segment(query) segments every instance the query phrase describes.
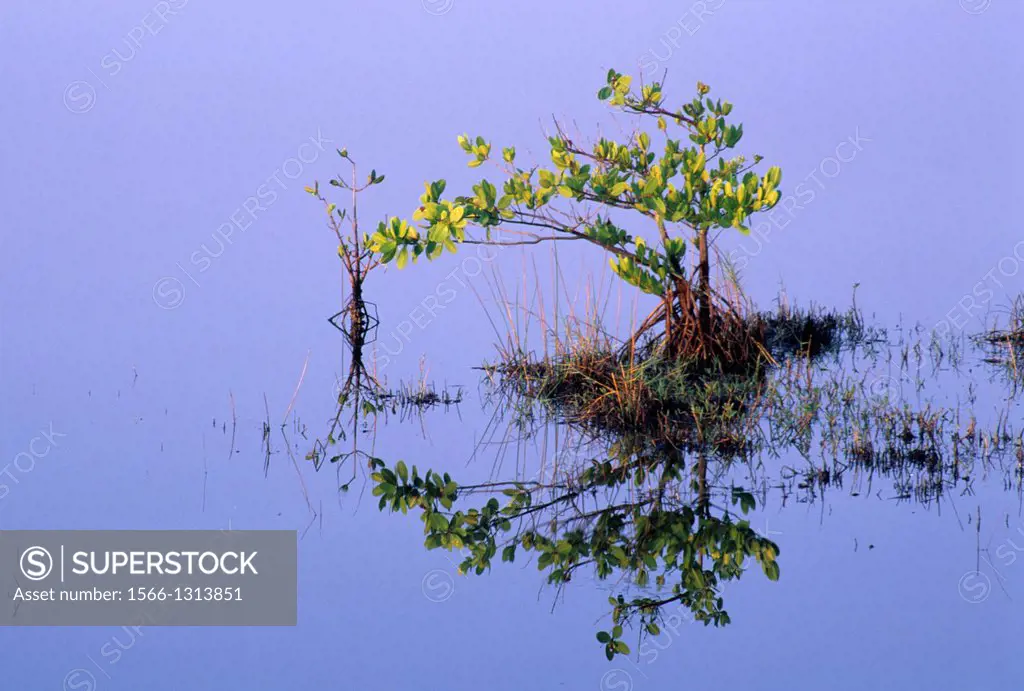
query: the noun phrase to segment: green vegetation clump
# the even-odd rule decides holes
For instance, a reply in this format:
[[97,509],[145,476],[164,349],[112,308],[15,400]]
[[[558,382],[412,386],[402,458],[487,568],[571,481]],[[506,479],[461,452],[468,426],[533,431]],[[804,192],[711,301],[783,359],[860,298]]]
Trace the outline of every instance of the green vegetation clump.
[[[498,184],[484,178],[472,187],[472,193],[445,198],[446,180],[429,181],[412,218],[420,226],[398,217],[387,218],[365,242],[386,263],[395,262],[400,269],[422,257],[432,260],[457,251],[460,244],[521,245],[574,241],[601,248],[618,278],[657,299],[657,305],[628,340],[633,347],[653,334],[666,355],[704,362],[744,362],[758,349],[735,302],[716,293],[710,278],[713,231],[724,228],[748,235],[751,215],[769,212],[780,200],[781,169],[773,165],[761,174],[753,171],[763,158],[754,154],[752,161],[734,151],[743,137],[743,126],[729,123],[733,104],[708,97],[711,88],[699,81],[694,99],[670,110],[659,82],[634,89],[632,77],[610,70],[597,96],[634,120],[633,130],[619,140],[602,137],[582,145],[560,127],[549,139],[550,164],[520,164],[514,146],[502,149]],[[481,136],[457,138],[473,169],[491,160],[492,145]]]
[[756,346],[745,357],[710,361],[668,355],[655,339],[638,348],[623,347],[595,329],[586,337],[577,331],[574,339],[562,339],[558,354],[538,358],[513,345],[501,351],[499,363],[486,368],[506,395],[542,405],[554,420],[586,428],[595,436],[645,435],[686,449],[717,452],[742,450],[750,426],[779,384],[779,363],[793,357],[812,360],[879,339],[879,331],[865,326],[861,314],[854,308],[842,313],[813,308],[804,310],[781,303],[777,312],[751,313],[744,318],[745,339],[735,341]]
[[734,442],[738,434],[730,428],[743,422],[743,417],[763,389],[766,371],[761,369],[739,374],[721,374],[708,378],[706,370],[689,361],[654,354],[642,359],[624,359],[614,352],[583,349],[566,355],[537,361],[523,359],[508,361],[490,369],[507,395],[542,404],[558,420],[590,430],[594,436],[614,438],[624,435],[643,435],[689,449]]
[[845,312],[830,311],[813,306],[805,310],[792,306],[780,299],[777,311],[759,313],[758,319],[763,326],[764,345],[774,357],[780,358],[799,353],[811,357],[817,357],[829,354],[835,355],[844,349],[870,342],[884,341],[884,332],[866,325],[860,312],[854,307]]

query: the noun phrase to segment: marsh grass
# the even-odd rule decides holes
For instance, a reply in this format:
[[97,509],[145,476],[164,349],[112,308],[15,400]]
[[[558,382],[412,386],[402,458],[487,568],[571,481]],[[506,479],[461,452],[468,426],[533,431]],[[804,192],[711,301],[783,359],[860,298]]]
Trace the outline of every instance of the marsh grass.
[[1000,373],[1011,385],[1013,390],[1012,395],[1019,393],[1024,387],[1024,295],[1018,295],[1009,308],[1005,326],[1001,326],[997,323],[991,328],[976,336],[974,340],[986,350],[986,362],[999,368]]
[[488,369],[512,395],[541,403],[565,422],[588,427],[594,432],[615,434],[642,433],[685,446],[703,441],[713,430],[705,428],[711,409],[723,420],[739,415],[756,399],[765,379],[765,369],[742,374],[721,373],[713,378],[705,377],[705,371],[688,362],[675,360],[656,354],[640,359],[624,359],[614,351],[584,347],[557,357],[536,360],[521,354]]
[[870,343],[878,343],[886,341],[886,331],[877,327],[865,324],[862,313],[853,305],[844,313],[812,304],[806,309],[791,305],[784,291],[777,299],[777,309],[772,312],[762,312],[757,316],[763,327],[765,347],[777,358],[800,354],[816,358],[826,355],[836,355],[844,350]]
[[374,401],[379,414],[396,416],[401,421],[416,419],[421,421],[423,413],[435,409],[445,411],[454,410],[458,411],[458,407],[463,401],[463,387],[443,385],[439,388],[436,384],[422,380],[410,383],[400,383],[398,387],[377,392]]
[[[483,368],[515,408],[525,410],[537,402],[556,420],[586,429],[591,436],[645,435],[687,449],[714,449],[721,453],[742,453],[749,443],[749,427],[768,398],[772,380],[781,370],[785,376],[794,376],[793,368],[782,368],[779,363],[791,359],[810,361],[867,342],[884,340],[884,332],[865,326],[862,314],[854,307],[844,313],[813,307],[804,309],[791,305],[786,295],[780,295],[775,311],[757,312],[734,280],[719,280],[718,307],[711,315],[716,328],[713,345],[695,349],[667,347],[660,332],[633,324],[623,327],[620,312],[609,317],[599,281],[589,276],[584,299],[565,299],[570,309],[559,318],[544,309],[542,289],[536,285],[534,298],[505,290],[497,275],[491,286],[505,330],[498,344],[497,361]],[[528,335],[543,333],[544,352],[539,355]],[[629,336],[617,338],[606,324],[606,317]]]
[[813,501],[832,488],[844,488],[854,495],[885,492],[886,498],[931,504],[948,495],[971,493],[974,479],[997,473],[1008,490],[1024,488],[1024,436],[1013,426],[1012,396],[993,422],[984,428],[975,418],[974,379],[963,394],[956,391],[971,374],[964,346],[971,338],[943,338],[918,326],[896,328],[897,341],[891,343],[886,332],[867,323],[855,306],[845,312],[792,306],[783,294],[775,311],[750,314],[770,340],[764,345],[772,357],[745,374],[703,369],[691,361],[666,358],[653,344],[626,352],[595,315],[575,319],[574,339],[560,334],[557,350],[536,356],[518,340],[500,351],[498,361],[486,368],[497,408],[512,416],[519,433],[515,442],[558,428],[564,453],[554,453],[563,472],[573,472],[575,460],[614,454],[625,445],[707,455],[723,479],[739,472],[738,485],[781,491],[782,500]]

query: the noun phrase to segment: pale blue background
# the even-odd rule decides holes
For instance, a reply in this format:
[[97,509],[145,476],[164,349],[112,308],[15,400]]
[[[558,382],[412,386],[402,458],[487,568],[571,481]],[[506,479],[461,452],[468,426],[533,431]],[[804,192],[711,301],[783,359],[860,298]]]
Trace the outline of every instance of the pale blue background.
[[[594,96],[608,67],[658,78],[667,67],[669,100],[688,99],[698,78],[734,104],[749,146],[781,166],[790,192],[856,131],[871,141],[758,251],[755,239],[725,239],[749,258],[743,272],[750,295],[767,307],[782,283],[796,299],[845,307],[857,282],[857,302],[884,323],[952,320],[977,331],[980,321],[956,317],[957,303],[989,275],[1001,282],[985,306],[996,310],[1024,285],[1019,270],[991,273],[1020,240],[1021,5],[1007,0],[844,3],[708,1],[715,13],[698,18],[686,2],[363,3],[168,2],[161,21],[150,0],[98,4],[6,2],[0,10],[0,150],[3,463],[8,463],[51,425],[58,437],[0,501],[0,528],[305,528],[309,519],[302,487],[285,452],[275,454],[269,478],[263,478],[260,439],[266,393],[278,451],[281,423],[308,352],[309,364],[295,409],[315,436],[327,414],[343,345],[324,317],[337,310],[340,281],[332,237],[302,186],[345,170],[334,155],[322,154],[276,188],[275,201],[200,274],[189,260],[231,216],[273,176],[318,131],[388,180],[364,199],[363,219],[411,213],[426,178],[447,177],[453,190],[473,179],[454,138],[463,131],[545,156],[541,129],[553,115],[572,117],[585,133],[612,122]],[[334,474],[303,472],[311,501],[324,516],[300,545],[298,628],[145,630],[114,665],[100,653],[119,629],[6,629],[0,632],[4,689],[57,689],[76,667],[91,670],[97,689],[312,689],[627,688],[624,676],[601,676],[622,667],[635,688],[735,686],[754,688],[1017,688],[1024,679],[1019,660],[1024,566],[1006,566],[1004,588],[978,606],[960,599],[956,583],[974,564],[975,532],[962,518],[984,499],[992,548],[1017,534],[1017,499],[993,486],[939,513],[883,501],[830,496],[826,518],[797,505],[770,516],[782,553],[782,580],[773,584],[755,575],[728,590],[734,626],[720,631],[684,626],[659,655],[607,664],[592,636],[605,596],[580,583],[556,609],[532,566],[498,569],[488,578],[459,580],[444,603],[423,594],[454,571],[444,554],[424,552],[418,521],[380,516],[371,502],[336,504]],[[473,291],[462,288],[447,309],[411,335],[387,373],[393,378],[414,376],[425,353],[432,379],[477,386],[471,366],[491,356],[493,336]],[[464,468],[487,419],[473,405],[458,420],[434,416],[425,441],[416,425],[386,430],[377,453],[474,476],[488,472],[491,458]],[[381,342],[459,263],[451,260],[372,283],[382,318]],[[154,285],[169,276],[185,299],[173,310],[154,304]],[[566,279],[604,259],[572,246]],[[516,251],[499,260],[506,282],[516,286],[523,254]],[[239,415],[238,451],[229,462],[231,402]],[[299,464],[309,443],[292,435]]]

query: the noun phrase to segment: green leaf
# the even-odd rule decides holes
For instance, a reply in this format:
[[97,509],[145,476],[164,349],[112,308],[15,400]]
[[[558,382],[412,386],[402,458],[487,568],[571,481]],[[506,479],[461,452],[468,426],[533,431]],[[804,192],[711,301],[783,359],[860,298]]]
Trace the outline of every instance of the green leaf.
[[607,86],[601,88],[598,92],[598,96],[599,100],[606,100],[612,95],[613,91],[611,87]]
[[440,532],[446,532],[449,527],[449,523],[447,519],[442,513],[434,513],[430,514],[430,523],[431,527]]
[[399,477],[402,480],[403,484],[408,482],[408,472],[406,464],[401,460],[396,463],[396,470]]
[[611,641],[611,637],[607,632],[603,631],[599,631],[596,635],[597,640],[601,643],[607,643]]

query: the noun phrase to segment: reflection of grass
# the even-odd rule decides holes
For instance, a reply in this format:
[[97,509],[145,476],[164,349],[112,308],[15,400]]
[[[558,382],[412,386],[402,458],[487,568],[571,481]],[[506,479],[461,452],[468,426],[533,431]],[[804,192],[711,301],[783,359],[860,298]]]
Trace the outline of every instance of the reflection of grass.
[[[1024,475],[1024,436],[1011,428],[1009,409],[1000,415],[993,429],[981,429],[969,407],[920,399],[922,388],[930,379],[922,370],[931,355],[932,377],[939,367],[957,368],[961,358],[943,343],[901,342],[878,349],[873,330],[862,325],[857,314],[831,315],[820,321],[791,309],[781,328],[808,323],[826,333],[836,325],[829,349],[806,348],[807,341],[788,339],[789,343],[803,343],[806,349],[785,355],[779,348],[777,363],[745,375],[706,372],[688,361],[670,360],[656,354],[633,361],[622,357],[606,342],[601,350],[592,348],[592,339],[572,350],[564,344],[557,355],[533,360],[520,353],[491,369],[503,410],[514,411],[514,423],[529,436],[553,422],[570,433],[562,441],[569,456],[577,443],[587,445],[587,455],[607,444],[610,449],[626,440],[643,440],[689,452],[705,452],[730,466],[757,468],[756,485],[782,488],[784,496],[797,489],[811,500],[827,487],[846,487],[856,493],[880,477],[889,480],[897,498],[929,503],[961,484],[995,469],[1006,473],[1007,481],[1018,487]],[[814,356],[848,347],[849,365],[825,362]],[[793,466],[772,459],[798,458]]]
[[1024,345],[1024,295],[1019,295],[1009,308],[1006,328],[994,328],[982,334],[981,338],[985,341],[992,344],[1010,344],[1018,346]]
[[1016,394],[1024,384],[1024,295],[1020,295],[1014,301],[1008,311],[1006,328],[999,328],[998,324],[975,339],[987,347],[988,354],[986,361],[999,367],[1013,386],[1013,393]]
[[501,352],[499,363],[486,369],[498,377],[499,387],[508,395],[543,406],[560,421],[583,427],[598,436],[644,435],[687,448],[711,449],[732,454],[739,453],[749,443],[750,426],[758,424],[756,413],[788,386],[779,383],[800,374],[791,366],[780,367],[779,361],[810,361],[819,356],[875,337],[875,332],[865,328],[859,312],[835,313],[819,309],[801,310],[781,302],[777,312],[753,313],[744,318],[742,330],[747,338],[756,338],[756,347],[743,349],[744,358],[727,360],[671,356],[653,340],[632,350],[622,347],[600,329],[577,330],[560,339],[557,353],[538,359],[513,344]]
[[764,323],[765,344],[776,357],[798,353],[809,354],[812,358],[829,353],[834,354],[845,348],[863,343],[884,340],[884,332],[874,328],[865,326],[862,316],[855,307],[844,313],[829,311],[813,306],[805,310],[790,305],[780,296],[777,311],[761,313],[758,318]]
[[382,410],[407,417],[437,407],[449,408],[460,404],[463,400],[463,392],[461,387],[450,388],[446,386],[440,389],[433,384],[420,381],[414,384],[401,383],[397,388],[379,392],[375,399]]

